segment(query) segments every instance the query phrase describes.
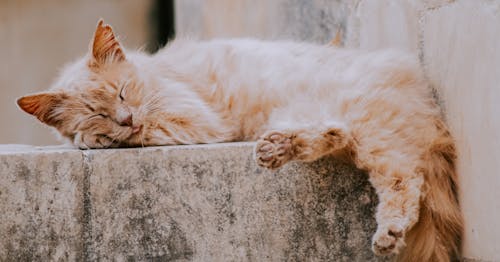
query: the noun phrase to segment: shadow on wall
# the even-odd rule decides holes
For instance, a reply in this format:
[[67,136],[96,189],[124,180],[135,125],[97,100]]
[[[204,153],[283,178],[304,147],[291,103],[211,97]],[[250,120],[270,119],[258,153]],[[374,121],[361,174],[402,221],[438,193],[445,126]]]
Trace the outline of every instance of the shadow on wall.
[[0,144],[9,143],[43,145],[56,144],[60,143],[51,133],[49,128],[43,125],[17,108],[15,101],[20,96],[48,89],[57,72],[64,64],[81,56],[86,52],[98,19],[103,18],[115,28],[117,33],[127,48],[132,49],[143,48],[151,52],[155,51],[173,36],[173,0],[148,0],[144,1],[126,0],[99,1],[95,0],[66,1],[62,0],[32,1],[23,1],[7,0],[0,2],[0,56],[3,60],[0,66],[0,86],[1,90],[0,101]]

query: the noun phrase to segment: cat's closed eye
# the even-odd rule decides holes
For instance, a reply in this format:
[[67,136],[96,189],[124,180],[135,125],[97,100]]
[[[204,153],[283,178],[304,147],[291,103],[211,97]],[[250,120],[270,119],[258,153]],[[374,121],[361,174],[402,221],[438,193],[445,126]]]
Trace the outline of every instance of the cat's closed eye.
[[88,117],[87,120],[100,119],[106,119],[110,117],[107,114],[103,113],[98,113],[100,114],[94,114]]
[[123,101],[125,100],[124,95],[125,95],[124,91],[126,86],[124,84],[121,88],[119,95],[120,100]]

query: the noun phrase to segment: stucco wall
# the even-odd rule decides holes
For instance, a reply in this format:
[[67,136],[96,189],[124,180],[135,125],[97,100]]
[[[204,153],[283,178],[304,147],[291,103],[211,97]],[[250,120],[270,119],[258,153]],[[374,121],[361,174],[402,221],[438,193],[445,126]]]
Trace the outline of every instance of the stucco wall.
[[460,198],[465,219],[466,227],[463,252],[466,257],[474,259],[500,261],[500,156],[500,86],[500,1],[486,0],[342,0],[335,1],[307,0],[284,1],[246,0],[235,1],[226,0],[177,0],[176,4],[178,33],[197,36],[203,38],[251,36],[268,39],[286,38],[326,43],[333,38],[338,28],[344,29],[344,44],[348,47],[355,47],[363,49],[398,48],[413,52],[419,56],[456,140],[459,152],[458,168],[461,182]]
[[261,0],[240,0],[236,1],[226,0],[182,0],[175,2],[176,16],[176,35],[181,36],[192,36],[203,39],[218,37],[253,37],[265,39],[291,39],[324,42],[329,41],[339,28],[344,28],[355,1],[329,0],[314,0],[310,1],[296,0],[275,0],[271,1]]

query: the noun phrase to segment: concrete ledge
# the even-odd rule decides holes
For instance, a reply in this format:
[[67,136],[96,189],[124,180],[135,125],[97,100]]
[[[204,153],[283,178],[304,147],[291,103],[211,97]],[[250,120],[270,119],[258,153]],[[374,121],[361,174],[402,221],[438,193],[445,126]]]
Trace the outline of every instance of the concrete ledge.
[[40,148],[25,146],[0,146],[0,210],[0,236],[0,261],[23,260],[141,260],[238,261],[301,261],[305,260],[326,261],[369,261],[375,259],[370,249],[370,238],[375,229],[373,215],[376,198],[365,174],[347,165],[339,163],[332,159],[324,159],[311,164],[290,164],[276,172],[264,170],[253,164],[251,143],[227,144],[82,151],[62,148]]
[[83,192],[82,181],[85,176],[82,168],[83,160],[81,152],[75,150],[59,149],[52,149],[42,150],[27,146],[0,146],[0,215],[0,261],[25,261],[74,260],[83,256],[82,227],[82,217],[83,211],[82,200]]

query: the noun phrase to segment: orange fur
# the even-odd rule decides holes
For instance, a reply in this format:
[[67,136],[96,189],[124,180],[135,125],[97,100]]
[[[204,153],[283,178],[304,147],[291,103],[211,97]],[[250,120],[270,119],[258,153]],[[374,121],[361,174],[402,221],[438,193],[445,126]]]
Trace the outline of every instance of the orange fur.
[[342,30],[340,29],[338,29],[334,39],[333,38],[330,42],[330,45],[337,47],[341,47],[342,45]]
[[278,168],[290,161],[313,161],[328,154],[345,154],[358,167],[367,171],[379,197],[376,219],[379,226],[373,238],[373,251],[379,255],[395,255],[400,261],[448,261],[458,253],[463,224],[456,196],[457,178],[454,167],[455,151],[453,141],[441,118],[439,109],[415,59],[407,54],[391,51],[365,52],[303,43],[281,42],[265,42],[247,39],[200,42],[178,39],[153,56],[124,51],[116,39],[111,28],[99,21],[88,56],[66,68],[50,92],[22,97],[17,103],[26,112],[34,115],[41,121],[56,128],[62,135],[81,148],[100,148],[124,146],[144,146],[256,140],[255,157],[258,164],[268,168]]

